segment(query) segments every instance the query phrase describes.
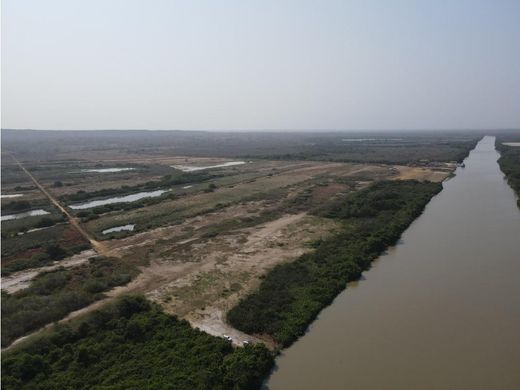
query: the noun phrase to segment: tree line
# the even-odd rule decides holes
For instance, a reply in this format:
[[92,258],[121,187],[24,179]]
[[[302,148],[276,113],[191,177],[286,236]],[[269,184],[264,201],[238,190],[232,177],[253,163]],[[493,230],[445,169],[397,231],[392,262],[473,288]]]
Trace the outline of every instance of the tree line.
[[369,268],[371,262],[381,254],[387,247],[396,243],[401,234],[422,211],[431,198],[442,189],[441,183],[410,181],[388,181],[378,182],[365,189],[352,193],[318,210],[317,214],[342,221],[342,228],[333,237],[317,242],[315,251],[303,255],[294,262],[279,265],[267,274],[257,291],[248,296],[228,312],[228,321],[236,328],[250,334],[267,334],[283,347],[288,346],[304,333],[307,327],[324,307],[330,304],[335,297],[346,287],[346,283],[360,278],[362,272]]
[[517,202],[518,207],[520,208],[520,147],[509,146],[503,144],[503,139],[496,137],[496,148],[500,151],[501,155],[498,161],[500,167],[502,171],[505,174],[509,184],[517,194],[519,198]]
[[126,296],[113,305],[93,313],[84,320],[68,325],[57,325],[53,332],[17,350],[2,355],[2,384],[4,389],[130,389],[248,389],[257,388],[274,363],[272,354],[262,345],[248,345],[242,348],[233,348],[230,342],[222,338],[211,336],[190,326],[188,322],[166,314],[156,305],[150,303],[140,296]]

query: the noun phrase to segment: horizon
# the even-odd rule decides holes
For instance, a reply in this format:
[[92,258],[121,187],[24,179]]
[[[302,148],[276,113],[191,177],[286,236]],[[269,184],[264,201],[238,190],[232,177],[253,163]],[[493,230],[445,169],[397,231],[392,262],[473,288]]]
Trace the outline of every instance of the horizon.
[[384,129],[150,129],[140,128],[128,129],[121,128],[75,129],[45,129],[23,128],[1,128],[0,131],[29,131],[42,132],[46,131],[53,132],[75,132],[73,131],[82,132],[124,131],[163,132],[211,132],[220,133],[231,132],[235,133],[244,132],[262,132],[269,133],[292,132],[296,133],[300,132],[305,133],[309,133],[313,132],[320,133],[360,133],[405,132],[434,132],[438,131],[443,132],[477,132],[490,131],[497,132],[520,131],[520,127],[503,128],[495,127],[487,127],[485,128],[429,128],[407,129],[390,128]]
[[422,129],[520,128],[520,122],[520,27],[516,17],[520,12],[520,3],[512,0],[491,3],[484,1],[435,2],[417,1],[412,8],[406,0],[385,4],[376,1],[347,2],[332,0],[318,4],[308,1],[263,2],[255,5],[234,1],[214,2],[129,1],[7,0],[2,2],[2,127],[18,129],[88,130],[123,129],[174,129],[212,131],[315,131],[324,130],[359,131],[385,129],[415,130]]

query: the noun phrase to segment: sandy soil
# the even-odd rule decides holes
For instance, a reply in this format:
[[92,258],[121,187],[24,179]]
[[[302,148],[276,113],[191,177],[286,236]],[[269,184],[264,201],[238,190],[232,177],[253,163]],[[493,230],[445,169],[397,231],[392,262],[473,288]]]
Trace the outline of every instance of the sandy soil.
[[48,266],[20,271],[1,278],[1,288],[11,294],[28,287],[32,281],[38,274],[56,269],[60,267],[69,268],[77,266],[87,262],[89,258],[96,256],[96,252],[93,250],[86,250],[81,252],[63,260],[54,262],[53,264]]
[[444,168],[435,169],[418,167],[402,166],[394,166],[397,171],[398,175],[396,179],[404,180],[408,180],[413,179],[422,181],[426,180],[436,182],[441,182],[447,178],[451,174],[455,168],[456,167],[448,166],[448,165]]
[[240,345],[243,340],[256,341],[232,329],[225,321],[225,313],[244,296],[259,285],[261,276],[276,264],[292,260],[311,249],[307,244],[334,231],[335,222],[301,214],[287,215],[261,226],[240,230],[231,235],[216,238],[203,243],[192,244],[185,256],[190,256],[198,265],[190,272],[147,293],[147,297],[163,306],[167,312],[173,313],[187,319],[192,325],[215,335],[229,335],[235,344]]
[[[311,249],[308,243],[333,233],[337,222],[302,213],[283,215],[274,220],[251,227],[222,229],[222,222],[247,217],[258,217],[262,211],[267,211],[276,206],[278,200],[241,201],[240,196],[260,193],[266,189],[274,189],[283,186],[290,187],[295,194],[304,189],[316,178],[345,177],[355,181],[358,187],[369,185],[371,179],[391,178],[442,181],[452,172],[447,166],[436,169],[401,166],[305,162],[262,162],[258,168],[275,174],[243,182],[233,186],[218,189],[213,193],[199,193],[179,201],[168,202],[121,214],[144,213],[151,219],[154,213],[166,213],[169,205],[204,204],[215,197],[235,196],[232,205],[209,213],[185,219],[180,223],[137,233],[126,238],[95,242],[98,252],[140,265],[141,273],[127,285],[118,287],[107,293],[106,298],[78,311],[69,314],[62,322],[96,309],[113,299],[127,293],[141,293],[164,307],[165,311],[186,319],[194,326],[216,336],[229,335],[235,345],[241,345],[244,340],[255,342],[259,341],[232,328],[225,322],[225,313],[237,303],[239,299],[258,287],[264,274],[276,264],[293,260]],[[86,261],[93,253],[37,270],[27,270],[3,279],[3,288],[10,292],[17,291],[28,286],[37,273],[60,266],[74,266]],[[311,191],[312,199],[318,203],[349,190],[349,185],[331,182],[326,185],[315,185]],[[172,158],[160,161],[167,164],[218,163],[219,159],[192,159]],[[218,229],[218,236],[206,235],[211,228]]]
[[[173,258],[156,259],[150,262],[135,279],[125,286],[117,287],[106,294],[106,298],[70,314],[59,322],[64,322],[97,309],[115,298],[127,293],[141,293],[163,306],[166,311],[188,320],[192,325],[217,336],[229,335],[235,345],[242,345],[243,341],[256,342],[260,340],[233,329],[225,321],[225,314],[240,298],[260,284],[260,276],[276,264],[294,259],[310,249],[307,244],[334,231],[334,222],[300,213],[287,215],[259,226],[237,230],[229,234],[210,239],[195,238],[177,241],[175,248],[178,255]],[[116,249],[123,258],[126,251],[136,249],[131,246],[123,246]],[[22,337],[14,342],[11,346],[18,344],[28,337]],[[135,235],[125,240],[136,240]],[[19,287],[24,280],[18,280]],[[48,329],[52,324],[39,330]]]

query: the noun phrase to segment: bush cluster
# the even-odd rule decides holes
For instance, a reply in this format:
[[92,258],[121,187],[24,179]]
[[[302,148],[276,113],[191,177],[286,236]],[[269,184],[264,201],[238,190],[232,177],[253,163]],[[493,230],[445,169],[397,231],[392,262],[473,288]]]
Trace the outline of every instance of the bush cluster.
[[273,356],[263,345],[249,345],[243,348],[233,348],[229,342],[192,328],[187,322],[165,314],[156,306],[149,303],[142,297],[126,296],[111,307],[92,313],[86,320],[73,326],[58,326],[53,333],[40,339],[21,350],[5,354],[2,360],[2,384],[4,389],[90,389],[94,388],[113,389],[244,389],[258,388],[262,380],[273,366]]
[[[3,347],[8,345],[15,339],[63,317],[70,312],[81,308],[103,297],[102,292],[116,286],[128,283],[138,272],[135,268],[116,259],[98,257],[90,259],[87,264],[69,269],[61,268],[38,275],[33,281],[29,287],[12,294],[8,294],[2,291],[1,320],[1,343]],[[60,257],[62,254],[58,248],[51,247],[49,256],[55,256]]]
[[401,234],[420,213],[431,198],[442,189],[442,185],[438,183],[412,181],[381,181],[367,188],[350,194],[318,211],[322,215],[342,221],[342,229],[331,238],[317,242],[315,251],[302,256],[294,262],[278,265],[266,276],[258,290],[244,299],[228,313],[228,320],[235,327],[247,333],[269,335],[282,346],[288,346],[304,333],[308,325],[324,307],[330,304],[337,294],[345,288],[347,282],[359,279],[363,271],[369,268],[371,262],[381,254],[387,247],[396,243]]
[[501,152],[501,156],[498,161],[499,165],[501,169],[505,174],[509,184],[513,189],[519,197],[517,204],[520,209],[520,147],[515,147],[503,145],[501,140],[497,137],[497,149]]

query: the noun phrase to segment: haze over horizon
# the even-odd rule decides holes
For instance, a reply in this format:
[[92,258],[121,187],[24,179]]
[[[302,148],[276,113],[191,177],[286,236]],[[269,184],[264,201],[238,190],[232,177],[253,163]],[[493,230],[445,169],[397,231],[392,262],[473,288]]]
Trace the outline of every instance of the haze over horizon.
[[275,2],[247,3],[236,1],[217,2],[201,1],[188,2],[157,0],[147,2],[135,0],[90,1],[72,0],[4,0],[2,4],[2,128],[65,130],[119,129],[240,130],[380,130],[520,128],[520,2],[512,0],[494,1],[399,1],[383,4],[377,1]]

